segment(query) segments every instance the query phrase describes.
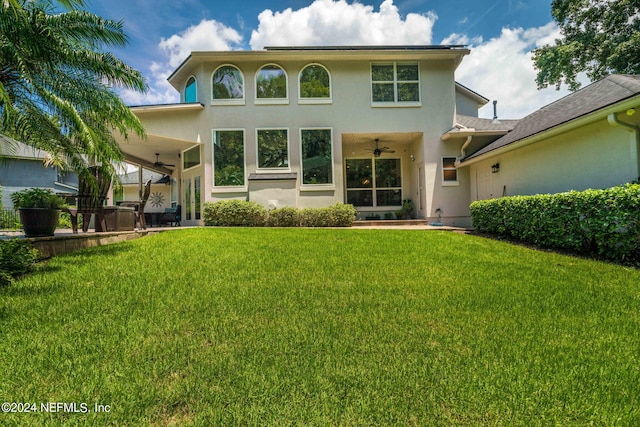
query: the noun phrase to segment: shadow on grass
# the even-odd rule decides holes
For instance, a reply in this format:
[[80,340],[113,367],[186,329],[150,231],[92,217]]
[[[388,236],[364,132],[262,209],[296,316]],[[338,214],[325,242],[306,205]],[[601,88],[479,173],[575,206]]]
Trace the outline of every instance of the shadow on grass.
[[[106,257],[113,257],[125,253],[134,252],[134,245],[130,242],[123,242],[121,243],[85,248],[70,252],[56,257],[56,261],[64,262],[66,264],[78,266],[86,264],[92,261]],[[57,265],[54,269],[60,269]]]

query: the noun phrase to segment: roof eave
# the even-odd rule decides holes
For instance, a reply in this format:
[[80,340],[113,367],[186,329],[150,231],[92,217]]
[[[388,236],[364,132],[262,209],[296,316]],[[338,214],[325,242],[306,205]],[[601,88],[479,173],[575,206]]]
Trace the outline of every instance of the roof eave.
[[469,159],[462,159],[460,163],[461,167],[470,165],[504,154],[540,141],[549,138],[565,133],[585,125],[602,119],[606,120],[609,114],[622,112],[630,108],[636,107],[640,101],[640,94],[608,106],[539,132],[506,145],[487,152],[474,157],[473,153]]
[[257,60],[272,60],[275,58],[304,58],[305,54],[309,56],[309,60],[321,61],[328,60],[349,60],[367,58],[374,60],[384,60],[384,56],[401,56],[414,60],[431,58],[436,59],[451,59],[456,69],[464,57],[471,51],[463,45],[445,45],[417,46],[376,46],[312,47],[304,48],[287,47],[277,48],[271,47],[266,50],[207,51],[193,51],[172,73],[167,80],[176,90],[180,90],[186,74],[190,72],[192,67],[214,57],[219,61],[233,61],[245,57],[251,57]]
[[204,104],[198,102],[193,103],[187,103],[165,104],[146,105],[138,106],[133,106],[129,107],[134,114],[162,112],[172,111],[170,112],[187,111],[199,111],[204,109]]
[[[481,107],[485,105],[490,101],[489,99],[470,89],[456,81],[455,83],[456,85],[456,89],[458,89],[465,94],[470,97],[474,98],[478,103],[478,107]],[[457,69],[457,66],[459,63],[455,65]]]
[[510,131],[506,130],[462,130],[460,131],[451,131],[447,132],[441,136],[441,140],[444,141],[460,138],[465,138],[471,136],[504,136]]

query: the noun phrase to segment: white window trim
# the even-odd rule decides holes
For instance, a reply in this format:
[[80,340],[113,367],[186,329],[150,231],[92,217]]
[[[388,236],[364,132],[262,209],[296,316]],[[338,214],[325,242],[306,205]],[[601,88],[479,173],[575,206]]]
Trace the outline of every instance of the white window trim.
[[[454,159],[455,161],[456,157],[454,156],[442,156],[441,159],[441,163],[440,165],[442,170],[441,174],[442,178],[442,186],[458,186],[460,185],[459,178],[459,169],[455,167],[453,168],[445,168],[444,165],[444,159]],[[455,181],[445,180],[445,171],[447,171],[448,170],[455,170],[456,172],[456,179]]]
[[[211,105],[222,106],[227,106],[246,105],[246,94],[245,85],[246,79],[242,70],[238,67],[232,64],[227,63],[219,66],[213,71],[210,77],[211,87]],[[236,99],[214,99],[213,88],[213,78],[216,72],[223,67],[231,67],[236,69],[240,74],[242,78],[242,98]]]
[[[211,193],[221,193],[242,192],[246,192],[248,188],[247,179],[247,154],[246,133],[246,129],[242,128],[217,128],[212,130],[212,146],[211,150],[212,158],[211,162],[212,170],[212,189]],[[216,132],[223,132],[226,131],[243,131],[243,142],[244,174],[244,184],[236,186],[216,186],[215,183],[215,136]]]
[[[289,105],[289,87],[288,74],[284,68],[278,64],[274,63],[268,63],[261,66],[256,72],[254,80],[254,101],[255,105]],[[285,76],[285,82],[286,97],[282,98],[258,98],[258,82],[257,80],[260,73],[264,68],[269,66],[273,66],[277,67],[283,71]]]
[[[335,184],[335,161],[334,138],[333,127],[305,127],[299,129],[300,161],[300,192],[315,191],[334,191],[336,187]],[[302,133],[306,130],[329,130],[331,137],[331,165],[332,169],[331,174],[331,178],[332,182],[329,184],[303,184],[304,174],[304,168],[302,144]]]
[[[420,62],[402,61],[392,62],[370,62],[370,92],[371,106],[375,108],[397,108],[418,107],[422,107],[421,85],[421,81],[420,77],[421,73],[420,66]],[[397,101],[398,92],[397,87],[398,82],[397,77],[397,65],[417,65],[418,69],[418,93],[419,101],[414,101],[404,102]],[[393,65],[394,78],[393,82],[394,86],[394,101],[388,101],[384,102],[380,101],[374,101],[373,87],[374,83],[391,83],[388,81],[374,81],[372,69],[374,65]],[[405,81],[411,83],[416,81]]]
[[[359,211],[399,210],[402,206],[402,201],[405,197],[404,182],[402,171],[403,171],[403,161],[401,157],[372,157],[362,156],[358,157],[351,157],[345,158],[343,167],[345,172],[345,199],[349,190],[372,190],[372,198],[377,204],[376,190],[393,190],[398,187],[378,187],[375,178],[375,162],[379,159],[395,159],[400,160],[400,171],[402,184],[399,188],[401,192],[401,201],[400,205],[379,205],[375,204],[374,206],[356,206]],[[347,160],[372,160],[372,188],[347,188],[346,171],[346,164]]]
[[[202,166],[202,160],[203,154],[201,148],[200,150],[201,144],[194,146],[181,151],[180,162],[181,163],[180,167],[182,170],[182,172],[186,172],[194,170],[197,168]],[[200,149],[199,153],[200,157],[198,158],[200,159],[198,165],[193,166],[186,169],[183,169],[184,165],[184,156],[185,152],[189,151],[196,148]]]
[[[256,128],[255,136],[256,154],[256,173],[272,173],[276,172],[283,173],[287,173],[291,172],[291,163],[290,136],[290,132],[289,128],[283,127],[262,127],[260,128]],[[287,133],[287,155],[288,167],[263,168],[259,167],[259,143],[258,132],[265,130],[285,130]]]
[[[298,104],[304,105],[325,104],[333,104],[332,96],[333,92],[332,87],[332,77],[330,71],[323,65],[319,63],[309,63],[302,68],[298,74]],[[301,87],[300,80],[302,76],[303,71],[311,66],[318,66],[323,68],[327,72],[329,79],[329,97],[325,98],[303,98],[301,95]]]
[[198,82],[197,78],[193,75],[190,75],[187,79],[184,86],[182,99],[184,103],[187,103],[186,98],[186,90],[190,79],[192,78],[194,79],[196,98],[196,100],[190,102],[198,102]]

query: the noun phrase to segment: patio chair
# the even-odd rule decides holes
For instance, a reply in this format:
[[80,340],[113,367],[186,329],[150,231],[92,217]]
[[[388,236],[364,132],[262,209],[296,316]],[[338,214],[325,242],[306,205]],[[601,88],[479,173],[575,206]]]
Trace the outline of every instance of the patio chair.
[[83,232],[87,232],[92,214],[95,214],[95,230],[106,230],[106,223],[103,211],[103,207],[107,197],[108,191],[111,185],[111,176],[100,167],[96,166],[92,166],[85,172],[80,174],[79,181],[79,188],[77,198],[77,207],[64,209],[64,211],[70,214],[72,229],[74,234],[78,234],[78,215],[83,214],[83,222],[82,226]]
[[159,219],[159,225],[165,224],[169,224],[172,226],[180,226],[181,216],[181,205],[177,205],[174,207],[165,208],[165,211],[161,215]]

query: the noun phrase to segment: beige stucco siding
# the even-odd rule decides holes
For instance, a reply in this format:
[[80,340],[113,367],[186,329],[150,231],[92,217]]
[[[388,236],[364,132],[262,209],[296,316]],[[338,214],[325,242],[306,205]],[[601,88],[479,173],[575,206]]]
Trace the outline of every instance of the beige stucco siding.
[[[199,100],[205,104],[205,109],[200,113],[196,122],[199,129],[190,129],[191,134],[201,134],[203,145],[205,198],[212,201],[232,197],[244,197],[245,191],[230,193],[213,187],[212,154],[212,132],[217,129],[243,129],[245,133],[245,151],[246,175],[256,172],[256,129],[280,127],[289,129],[289,152],[290,172],[298,174],[298,186],[301,174],[300,157],[300,128],[332,128],[334,185],[330,190],[314,191],[297,190],[295,201],[298,207],[324,206],[345,201],[344,158],[359,150],[343,146],[342,135],[357,133],[395,133],[418,132],[423,133],[423,139],[416,145],[391,147],[396,150],[395,157],[401,157],[403,168],[403,193],[415,200],[418,186],[416,165],[425,159],[425,178],[431,185],[425,185],[430,213],[438,204],[431,199],[440,194],[441,179],[440,161],[441,155],[449,155],[449,148],[440,141],[440,135],[452,127],[455,108],[455,87],[452,61],[420,61],[421,107],[374,107],[371,102],[370,61],[349,62],[345,61],[321,61],[331,74],[332,88],[332,104],[307,105],[298,103],[298,74],[310,62],[302,61],[277,61],[273,62],[284,68],[288,75],[288,105],[257,105],[255,101],[255,73],[266,63],[260,61],[207,63],[196,72]],[[242,70],[244,77],[245,101],[243,105],[223,106],[211,102],[211,78],[214,71],[223,64],[232,64]],[[281,200],[289,204],[293,199],[287,191],[275,186],[272,199],[267,188],[261,185],[259,198],[263,200]],[[448,211],[453,212],[458,208],[446,207]],[[461,195],[468,200],[468,190]]]
[[[590,188],[604,188],[625,183],[637,178],[639,174],[637,162],[638,155],[635,134],[625,129],[612,126],[604,119],[582,127],[485,160],[472,165],[468,168],[471,175],[471,200],[500,197],[504,195],[524,195],[562,192],[572,190],[582,190]],[[500,164],[499,173],[491,173],[491,164]]]

